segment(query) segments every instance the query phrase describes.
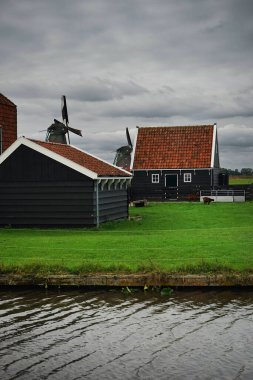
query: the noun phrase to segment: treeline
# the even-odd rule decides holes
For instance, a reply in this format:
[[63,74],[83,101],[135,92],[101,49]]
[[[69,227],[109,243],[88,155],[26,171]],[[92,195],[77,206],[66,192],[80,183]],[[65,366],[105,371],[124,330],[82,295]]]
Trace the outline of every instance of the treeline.
[[253,169],[251,168],[242,168],[241,170],[235,169],[234,170],[232,169],[222,168],[223,171],[228,174],[234,176],[253,176]]

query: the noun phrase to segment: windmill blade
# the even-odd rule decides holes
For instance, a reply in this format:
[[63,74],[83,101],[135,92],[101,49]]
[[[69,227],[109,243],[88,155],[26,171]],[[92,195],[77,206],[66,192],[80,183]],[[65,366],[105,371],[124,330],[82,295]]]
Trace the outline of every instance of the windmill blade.
[[126,128],[126,135],[128,143],[128,144],[131,148],[133,146],[131,141],[130,134],[128,128]]
[[63,120],[66,125],[67,126],[69,122],[68,117],[67,105],[66,100],[66,96],[64,95],[62,95],[61,100],[62,117]]
[[76,134],[82,137],[82,131],[78,129],[77,129],[67,126],[68,130],[71,131],[71,132]]
[[65,127],[66,128],[65,124],[61,122],[56,119],[54,119],[54,124],[55,124],[60,127],[61,125],[61,127]]

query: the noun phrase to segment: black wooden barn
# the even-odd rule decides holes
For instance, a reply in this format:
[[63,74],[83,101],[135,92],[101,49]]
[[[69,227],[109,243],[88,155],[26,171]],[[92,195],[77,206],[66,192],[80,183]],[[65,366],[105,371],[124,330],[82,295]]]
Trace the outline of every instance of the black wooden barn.
[[150,200],[194,200],[198,198],[201,189],[213,189],[225,185],[226,180],[222,174],[220,169],[217,130],[216,124],[212,125],[157,127],[138,128],[137,135],[133,152],[131,168],[133,176],[131,187],[131,200],[145,199]]
[[15,142],[0,156],[0,225],[27,226],[97,226],[101,223],[110,220],[128,218],[128,193],[127,189],[131,180],[131,174],[70,145],[58,144],[20,138]]

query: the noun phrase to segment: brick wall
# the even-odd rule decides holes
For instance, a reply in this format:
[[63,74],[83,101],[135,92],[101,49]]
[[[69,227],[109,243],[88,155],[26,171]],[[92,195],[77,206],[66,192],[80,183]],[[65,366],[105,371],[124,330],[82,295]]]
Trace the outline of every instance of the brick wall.
[[0,126],[2,133],[2,152],[8,148],[17,138],[17,109],[15,104],[1,94],[0,95]]

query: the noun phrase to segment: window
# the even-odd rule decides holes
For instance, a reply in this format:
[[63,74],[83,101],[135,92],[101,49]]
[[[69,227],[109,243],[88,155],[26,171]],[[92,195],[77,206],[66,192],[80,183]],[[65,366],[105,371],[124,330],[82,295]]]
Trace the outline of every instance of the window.
[[159,174],[152,174],[152,183],[159,183]]
[[184,173],[184,182],[191,182],[192,181],[192,177],[191,173]]

